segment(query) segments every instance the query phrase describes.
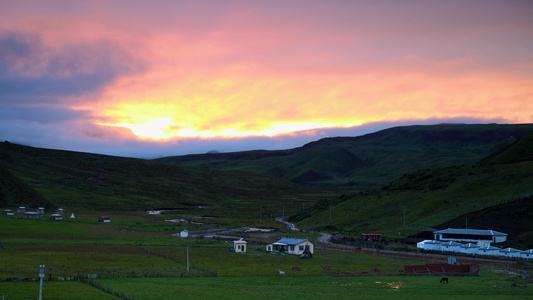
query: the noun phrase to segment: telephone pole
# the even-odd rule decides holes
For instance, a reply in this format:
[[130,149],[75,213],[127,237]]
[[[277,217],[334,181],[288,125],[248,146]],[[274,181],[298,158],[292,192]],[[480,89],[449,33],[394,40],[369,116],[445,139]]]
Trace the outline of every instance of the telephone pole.
[[40,270],[39,275],[40,280],[39,295],[39,300],[42,300],[43,282],[43,279],[45,276],[44,272],[45,266],[44,264],[39,266]]

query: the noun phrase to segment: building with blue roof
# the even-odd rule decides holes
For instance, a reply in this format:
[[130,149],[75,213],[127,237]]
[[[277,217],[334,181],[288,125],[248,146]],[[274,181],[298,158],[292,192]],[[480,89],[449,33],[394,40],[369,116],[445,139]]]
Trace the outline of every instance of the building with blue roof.
[[311,253],[314,253],[314,244],[307,239],[286,238],[282,238],[274,243],[267,245],[266,248],[267,252],[272,253],[282,253],[298,255],[302,255],[307,247]]

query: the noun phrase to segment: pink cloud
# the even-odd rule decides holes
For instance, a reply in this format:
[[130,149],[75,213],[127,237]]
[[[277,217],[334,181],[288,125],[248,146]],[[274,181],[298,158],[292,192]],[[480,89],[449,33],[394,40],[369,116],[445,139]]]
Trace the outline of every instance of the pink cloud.
[[[315,131],[323,127],[347,127],[367,122],[437,118],[503,119],[512,122],[533,122],[531,113],[533,42],[531,34],[533,7],[529,2],[511,1],[505,5],[497,1],[380,1],[376,2],[360,1],[213,1],[201,2],[159,1],[156,5],[143,1],[80,1],[67,5],[62,1],[3,1],[1,11],[0,36],[14,33],[28,52],[12,51],[0,59],[2,94],[5,103],[19,102],[85,112],[82,122],[101,136],[99,130],[117,130],[102,124],[132,127],[147,124],[165,132],[200,132],[205,135],[218,134],[268,135],[285,129]],[[2,38],[4,49],[15,49],[12,40]],[[131,140],[130,131],[121,136]],[[81,125],[75,129],[86,133]]]

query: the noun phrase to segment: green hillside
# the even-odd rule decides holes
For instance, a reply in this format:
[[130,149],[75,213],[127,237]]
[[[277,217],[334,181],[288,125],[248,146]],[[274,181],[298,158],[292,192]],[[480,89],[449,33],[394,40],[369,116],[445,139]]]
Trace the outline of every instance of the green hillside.
[[23,181],[17,178],[7,171],[0,167],[0,206],[10,207],[14,208],[20,206],[29,206],[34,207],[54,208],[53,204]]
[[[470,213],[520,200],[516,203],[527,203],[533,194],[533,160],[529,152],[522,149],[533,149],[533,132],[477,164],[436,169],[420,170],[403,176],[382,188],[349,196],[345,195],[334,201],[320,201],[314,206],[291,217],[291,219],[307,229],[317,230],[338,231],[358,236],[363,232],[382,232],[389,238],[402,238],[417,234],[420,229],[430,227],[443,228],[450,221],[459,217],[465,223],[464,216]],[[477,215],[476,227],[482,229],[490,229],[513,233],[509,240],[514,240],[516,245],[533,247],[533,226],[531,205],[510,205],[512,212],[500,216],[499,222],[494,222],[493,218],[484,219]]]
[[357,137],[347,137],[325,138],[294,149],[272,151],[260,150],[230,153],[213,153],[160,158],[158,161],[172,163],[185,166],[221,170],[240,171],[278,176],[305,185],[339,189],[347,191],[362,191],[379,187],[400,177],[404,174],[420,169],[439,168],[467,164],[472,164],[521,137],[528,132],[533,131],[533,124],[514,124],[510,125],[490,124],[467,125],[463,124],[443,124],[396,127]]
[[196,209],[200,215],[215,215],[244,214],[251,211],[255,214],[261,208],[271,212],[281,212],[284,208],[287,213],[301,208],[303,203],[312,203],[318,198],[328,196],[324,192],[316,190],[274,177],[238,172],[227,172],[189,168],[148,160],[117,157],[85,153],[35,148],[3,142],[0,146],[0,207],[26,206],[30,209],[38,206],[80,208],[98,210],[137,210],[159,208],[172,208],[186,210]]

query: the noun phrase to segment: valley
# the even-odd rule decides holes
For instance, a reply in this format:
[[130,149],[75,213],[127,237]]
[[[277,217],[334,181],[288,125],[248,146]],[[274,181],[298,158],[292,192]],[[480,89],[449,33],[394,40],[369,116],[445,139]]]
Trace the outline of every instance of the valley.
[[[323,290],[342,299],[349,299],[355,288],[371,295],[414,297],[430,293],[431,289],[423,287],[438,278],[414,278],[400,273],[404,266],[429,263],[426,259],[382,256],[377,252],[360,253],[317,247],[312,260],[301,260],[297,256],[267,254],[264,245],[280,238],[307,239],[317,244],[325,242],[321,237],[338,232],[358,239],[363,232],[379,232],[391,247],[417,253],[416,245],[426,228],[486,228],[508,233],[510,237],[502,246],[524,249],[533,248],[532,216],[533,146],[532,124],[512,126],[489,124],[475,126],[457,125],[420,126],[391,129],[362,137],[325,139],[291,150],[223,153],[153,160],[136,159],[31,147],[4,142],[0,143],[0,208],[15,210],[22,205],[31,211],[43,206],[45,212],[39,219],[26,219],[21,212],[0,217],[0,280],[0,294],[16,298],[32,298],[38,288],[37,267],[46,263],[48,296],[57,299],[83,299],[76,291],[89,295],[85,298],[122,299],[174,299],[172,293],[182,293],[191,299],[228,294],[245,297],[257,290],[263,291],[259,299],[282,295],[265,287],[274,286],[287,294],[293,286],[295,295],[319,298]],[[531,278],[500,273],[499,269],[488,268],[478,277],[453,278],[456,289],[443,291],[446,296],[498,293],[499,298],[521,297],[532,293]],[[240,237],[248,241],[248,251],[243,254],[229,251],[233,239]],[[376,277],[333,277],[331,272],[351,274],[370,273]],[[113,291],[106,293],[75,278],[89,276],[92,283]],[[516,260],[507,263],[530,270],[532,262]],[[48,218],[59,208],[64,208],[62,221]],[[264,167],[268,166],[280,169],[280,174],[294,174],[278,177]],[[100,216],[106,216],[110,223],[97,222]],[[186,238],[178,237],[185,230],[192,234]],[[279,278],[278,270],[285,270],[287,277]],[[230,288],[229,283],[240,287],[238,291]],[[337,179],[321,177],[333,173]],[[5,281],[25,277],[27,281]],[[210,232],[222,235],[212,239]]]

